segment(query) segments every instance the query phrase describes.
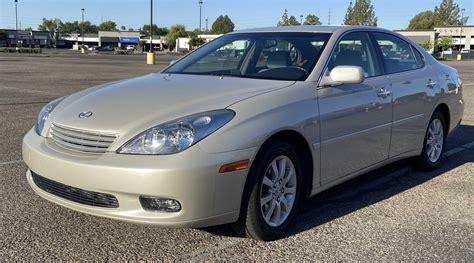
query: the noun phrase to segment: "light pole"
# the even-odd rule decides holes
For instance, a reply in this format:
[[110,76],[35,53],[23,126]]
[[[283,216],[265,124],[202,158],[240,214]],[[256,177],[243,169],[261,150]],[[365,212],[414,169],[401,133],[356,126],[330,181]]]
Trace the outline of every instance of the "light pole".
[[18,0],[15,0],[15,10],[16,24],[16,32],[18,29],[18,14],[17,10]]
[[202,35],[202,10],[203,0],[199,0],[199,7],[200,9],[199,13],[200,11],[199,18],[199,31]]
[[83,8],[81,9],[82,15],[82,21],[81,28],[82,44],[82,50],[84,47],[84,13],[85,9]]
[[207,41],[208,29],[208,18],[205,19],[206,25],[206,39]]
[[463,33],[463,14],[465,10],[465,8],[462,8],[461,11],[461,23],[460,38],[459,42],[460,46],[460,54],[462,53],[462,49],[461,45]]
[[303,25],[303,15],[300,15],[300,24]]
[[17,8],[18,0],[15,0],[15,16],[16,22],[15,33],[16,47],[18,47],[18,17]]
[[150,49],[148,53],[147,51],[147,63],[148,65],[152,65],[155,64],[155,58],[152,46],[153,36],[153,0],[150,0],[150,39]]
[[153,32],[153,0],[150,0],[150,48],[149,52],[152,52],[152,48]]

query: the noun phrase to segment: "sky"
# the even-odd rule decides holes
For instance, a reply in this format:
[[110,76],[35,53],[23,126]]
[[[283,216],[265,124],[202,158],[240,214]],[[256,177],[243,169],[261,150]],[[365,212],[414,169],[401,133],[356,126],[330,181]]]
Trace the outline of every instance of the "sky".
[[[316,14],[324,25],[329,23],[329,12],[331,25],[341,25],[350,0],[244,0],[203,0],[202,13],[202,25],[205,29],[205,19],[209,18],[209,29],[213,21],[220,15],[229,15],[237,29],[271,26],[275,26],[280,19],[285,9],[299,20],[300,15]],[[85,8],[85,19],[97,24],[109,20],[115,21],[119,27],[123,26],[136,29],[150,22],[150,0],[18,0],[18,19],[21,28],[30,27],[36,30],[43,17],[50,18],[58,18],[64,21],[81,21],[81,8]],[[378,21],[378,26],[393,30],[406,28],[410,19],[419,12],[434,9],[442,0],[372,0]],[[154,23],[161,27],[168,27],[174,24],[184,24],[189,31],[199,27],[199,9],[198,0],[154,0],[153,17]],[[15,29],[15,5],[14,0],[0,0],[0,28]],[[457,4],[466,9],[465,16],[470,16],[468,24],[474,24],[474,0],[454,0]]]

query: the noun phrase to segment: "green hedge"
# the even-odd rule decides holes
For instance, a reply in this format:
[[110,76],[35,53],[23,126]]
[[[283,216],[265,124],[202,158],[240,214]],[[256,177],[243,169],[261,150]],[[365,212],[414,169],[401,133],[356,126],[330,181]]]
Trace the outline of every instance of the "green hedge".
[[0,53],[42,53],[42,49],[40,48],[25,48],[21,47],[17,49],[18,48],[12,47],[6,47],[4,48],[0,48]]

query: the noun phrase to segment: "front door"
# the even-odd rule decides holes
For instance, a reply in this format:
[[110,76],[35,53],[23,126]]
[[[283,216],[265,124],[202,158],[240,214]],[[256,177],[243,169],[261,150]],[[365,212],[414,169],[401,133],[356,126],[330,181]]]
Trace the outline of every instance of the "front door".
[[387,159],[390,145],[392,114],[392,98],[390,94],[390,83],[387,77],[383,75],[379,61],[376,56],[375,50],[367,32],[353,32],[344,36],[336,46],[328,66],[326,73],[336,66],[345,65],[361,66],[364,70],[365,82],[358,84],[346,84],[330,87],[322,87],[318,89],[318,96],[320,111],[321,149],[321,180],[322,184],[329,182]]

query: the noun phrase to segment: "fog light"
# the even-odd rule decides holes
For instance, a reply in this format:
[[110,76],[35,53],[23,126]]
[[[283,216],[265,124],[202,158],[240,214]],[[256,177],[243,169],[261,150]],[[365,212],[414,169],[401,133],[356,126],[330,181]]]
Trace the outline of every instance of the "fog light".
[[152,197],[148,197],[140,196],[139,199],[142,206],[145,210],[152,211],[176,212],[177,212],[181,210],[181,206],[179,202],[177,200],[164,198]]

